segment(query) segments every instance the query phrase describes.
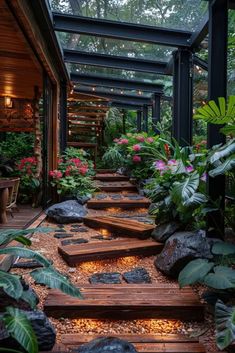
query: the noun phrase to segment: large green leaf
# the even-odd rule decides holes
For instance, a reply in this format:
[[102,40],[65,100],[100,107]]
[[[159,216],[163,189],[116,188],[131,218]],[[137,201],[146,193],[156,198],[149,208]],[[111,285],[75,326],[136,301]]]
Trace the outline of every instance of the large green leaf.
[[11,297],[17,300],[18,299],[20,298],[23,292],[23,288],[19,276],[8,273],[0,270],[0,286],[6,294],[7,294]]
[[235,341],[235,307],[226,306],[222,301],[218,300],[215,306],[215,313],[216,335],[216,339],[217,345],[220,350],[222,350],[229,346],[231,343]]
[[235,288],[235,270],[225,266],[217,266],[215,267],[214,268],[214,273],[209,273],[204,279],[204,284],[205,284],[210,287],[216,289],[230,289]]
[[220,133],[221,132],[226,135],[232,135],[230,136],[235,137],[235,125],[228,125],[220,129]]
[[4,232],[0,232],[0,245],[5,245],[9,243],[13,240],[15,240],[26,245],[30,245],[31,243],[29,239],[25,238],[25,236],[29,234],[33,234],[34,232],[45,233],[51,231],[51,228],[44,228],[40,227],[42,228],[37,228],[21,230],[12,229],[3,231]]
[[34,279],[37,283],[47,285],[48,287],[58,289],[67,294],[71,296],[76,297],[82,298],[82,296],[78,288],[77,288],[64,276],[55,270],[51,267],[47,267],[49,268],[38,269],[31,272],[30,274]]
[[6,309],[6,313],[3,318],[6,328],[12,337],[18,341],[19,343],[27,352],[32,353],[37,353],[38,351],[38,345],[36,336],[29,321],[24,313],[20,310],[16,308],[9,307]]
[[32,309],[34,309],[36,307],[37,303],[37,298],[35,294],[34,293],[34,292],[28,290],[24,290],[22,293],[22,296],[21,294],[20,299],[24,301],[29,304]]
[[197,282],[201,282],[203,279],[209,272],[213,267],[215,263],[209,261],[205,259],[197,259],[188,263],[180,273],[178,278],[179,284],[181,288],[187,285],[190,285]]
[[208,102],[209,103],[203,106],[198,109],[197,110],[195,116],[194,114],[194,119],[199,119],[203,120],[208,123],[216,124],[220,124],[221,125],[229,123],[233,123],[235,118],[235,110],[234,112],[235,105],[235,101],[234,96],[230,96],[226,110],[226,103],[225,98],[221,97],[218,98],[218,105],[216,102],[212,100]]
[[213,164],[217,161],[222,159],[223,158],[231,156],[235,151],[235,139],[233,139],[229,141],[229,142],[222,146],[216,149],[215,152],[213,152],[209,158],[209,162],[212,164]]
[[14,247],[8,247],[6,248],[0,249],[0,254],[10,254],[16,256],[18,256],[24,258],[29,258],[37,260],[38,262],[47,267],[51,265],[50,261],[48,260],[37,252],[26,248]]
[[233,156],[232,156],[227,159],[222,163],[214,169],[209,171],[209,175],[212,177],[216,177],[216,176],[225,174],[225,173],[230,171],[234,169],[235,167],[235,155]]
[[197,205],[201,205],[207,202],[208,200],[207,196],[201,193],[194,193],[192,196],[185,201],[184,200],[183,205],[188,207]]
[[171,192],[172,197],[174,202],[178,203],[179,202],[185,203],[196,191],[199,185],[199,180],[200,178],[198,172],[193,172],[195,173],[191,173],[188,177],[187,176],[183,182],[179,182],[174,184],[172,189]]
[[235,254],[235,245],[231,243],[221,242],[219,241],[214,244],[212,248],[212,253],[216,255],[223,255],[223,256]]

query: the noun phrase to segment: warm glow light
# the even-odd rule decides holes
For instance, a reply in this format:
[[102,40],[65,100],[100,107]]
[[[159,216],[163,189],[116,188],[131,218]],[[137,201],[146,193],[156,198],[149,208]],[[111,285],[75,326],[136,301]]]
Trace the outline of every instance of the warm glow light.
[[106,229],[100,229],[100,231],[99,231],[101,235],[105,236],[109,236],[112,234]]
[[12,101],[11,97],[6,96],[5,98],[4,96],[4,102],[5,108],[12,108]]
[[97,89],[94,87],[92,87],[92,91],[95,91]]
[[131,256],[127,257],[119,258],[117,260],[117,265],[120,266],[133,266],[138,265],[139,261],[139,257],[135,256]]
[[138,92],[138,95],[142,95],[142,91],[140,89]]

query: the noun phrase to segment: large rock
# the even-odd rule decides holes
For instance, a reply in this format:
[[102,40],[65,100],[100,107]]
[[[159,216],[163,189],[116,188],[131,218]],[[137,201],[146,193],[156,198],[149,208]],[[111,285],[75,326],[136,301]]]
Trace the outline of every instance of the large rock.
[[70,201],[66,201],[56,204],[55,204],[47,209],[46,213],[49,218],[57,222],[58,223],[65,223],[82,222],[83,218],[87,214],[87,210],[80,204],[75,200],[68,200]]
[[137,284],[146,283],[151,283],[151,278],[149,274],[145,268],[136,268],[128,272],[125,272],[123,275],[124,280],[128,283],[133,283]]
[[171,222],[169,223],[165,223],[157,226],[151,234],[152,238],[158,242],[164,243],[165,241],[179,229],[179,224],[178,224],[175,222]]
[[98,283],[107,284],[120,284],[121,282],[120,278],[121,274],[119,273],[113,272],[109,272],[111,273],[96,273],[92,275],[89,279],[89,282],[92,284],[100,284]]
[[113,337],[109,337],[105,338],[98,338],[91,341],[81,346],[77,349],[74,350],[74,352],[79,353],[132,353],[137,353],[137,352],[132,344],[126,341]]
[[[56,334],[54,329],[50,322],[44,313],[40,311],[25,311],[24,313],[30,322],[32,326],[37,338],[40,351],[50,351],[53,347],[55,343],[56,338]],[[20,347],[16,341],[11,337],[1,324],[1,319],[0,322],[0,348],[10,348],[19,349]]]
[[155,264],[156,268],[165,274],[173,277],[177,277],[180,271],[184,268],[186,264],[192,260],[199,258],[203,258],[210,259],[213,257],[210,251],[211,247],[205,235],[201,232],[177,232],[168,239],[161,253],[156,257]]

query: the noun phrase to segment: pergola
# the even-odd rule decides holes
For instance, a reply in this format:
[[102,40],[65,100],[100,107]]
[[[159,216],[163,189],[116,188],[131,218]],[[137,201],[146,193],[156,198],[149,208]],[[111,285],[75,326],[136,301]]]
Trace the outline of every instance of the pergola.
[[[148,108],[152,106],[152,113],[153,127],[160,119],[160,105],[162,100],[172,100],[173,110],[173,123],[172,136],[183,146],[192,144],[193,78],[193,65],[199,66],[203,69],[208,71],[208,99],[216,99],[220,96],[226,97],[227,89],[227,44],[228,10],[235,7],[235,0],[182,1],[180,23],[172,28],[168,23],[162,26],[144,23],[145,15],[140,13],[138,21],[130,19],[129,23],[124,17],[122,11],[112,14],[107,14],[102,1],[98,1],[99,12],[92,16],[92,2],[88,3],[74,0],[61,0],[52,2],[52,22],[60,40],[64,59],[68,66],[71,80],[74,85],[74,91],[83,94],[95,95],[111,101],[114,106],[137,110],[137,124],[138,130],[147,129]],[[223,176],[209,179],[208,186],[210,195],[213,200],[224,199],[225,187],[225,181]],[[220,126],[208,125],[208,147],[224,142],[224,138],[219,132]],[[208,35],[208,63],[194,53],[200,51],[201,43]],[[166,97],[164,93],[164,83],[167,77],[171,77],[173,84],[173,97]],[[136,43],[137,50],[134,55],[120,55],[126,43]],[[141,52],[142,45],[158,48],[152,58],[146,57]],[[194,5],[194,13],[189,22],[185,23],[186,29],[182,29],[184,24],[184,16],[189,15]],[[223,219],[218,215],[216,227],[219,231],[223,231]],[[99,51],[94,44],[98,39],[102,45]],[[171,7],[168,16],[168,22],[174,12]],[[120,74],[124,71],[133,73],[124,77]],[[115,48],[110,47],[109,43],[115,43]],[[66,121],[66,109],[64,109],[64,121]],[[123,7],[129,2],[125,0]]]

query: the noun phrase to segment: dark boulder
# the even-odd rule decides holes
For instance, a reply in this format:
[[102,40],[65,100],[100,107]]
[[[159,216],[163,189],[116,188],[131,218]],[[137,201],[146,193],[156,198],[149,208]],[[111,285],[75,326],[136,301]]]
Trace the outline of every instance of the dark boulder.
[[[50,351],[53,347],[55,343],[56,338],[56,334],[54,329],[50,322],[44,313],[40,311],[24,311],[24,313],[30,322],[35,333],[37,338],[39,347],[39,351]],[[20,349],[19,345],[8,333],[2,325],[0,325],[0,347],[5,348]],[[0,322],[1,324],[1,319]]]
[[145,283],[151,283],[151,278],[148,272],[143,268],[136,268],[132,270],[123,274],[123,276],[124,280],[128,283],[134,283],[138,284]]
[[137,352],[132,344],[126,341],[113,337],[106,337],[102,338],[98,338],[91,341],[85,344],[74,350],[74,353],[127,353],[137,353]]
[[79,204],[83,205],[87,203],[92,197],[92,195],[90,194],[86,194],[88,195],[82,195],[84,196],[77,195],[77,198],[76,198]]
[[179,229],[179,224],[178,224],[175,222],[171,222],[169,223],[165,223],[157,226],[151,234],[152,238],[158,242],[164,243],[165,241]]
[[75,200],[69,200],[71,201],[60,202],[62,203],[55,204],[47,209],[46,212],[47,216],[58,223],[65,223],[82,222],[84,217],[87,213],[87,210]]
[[177,277],[179,273],[186,265],[186,264],[192,260],[199,258],[211,259],[213,257],[211,253],[211,247],[208,240],[202,232],[178,232],[173,235],[167,240],[163,249],[161,253],[156,257],[155,264],[156,268],[165,274],[173,277]]

